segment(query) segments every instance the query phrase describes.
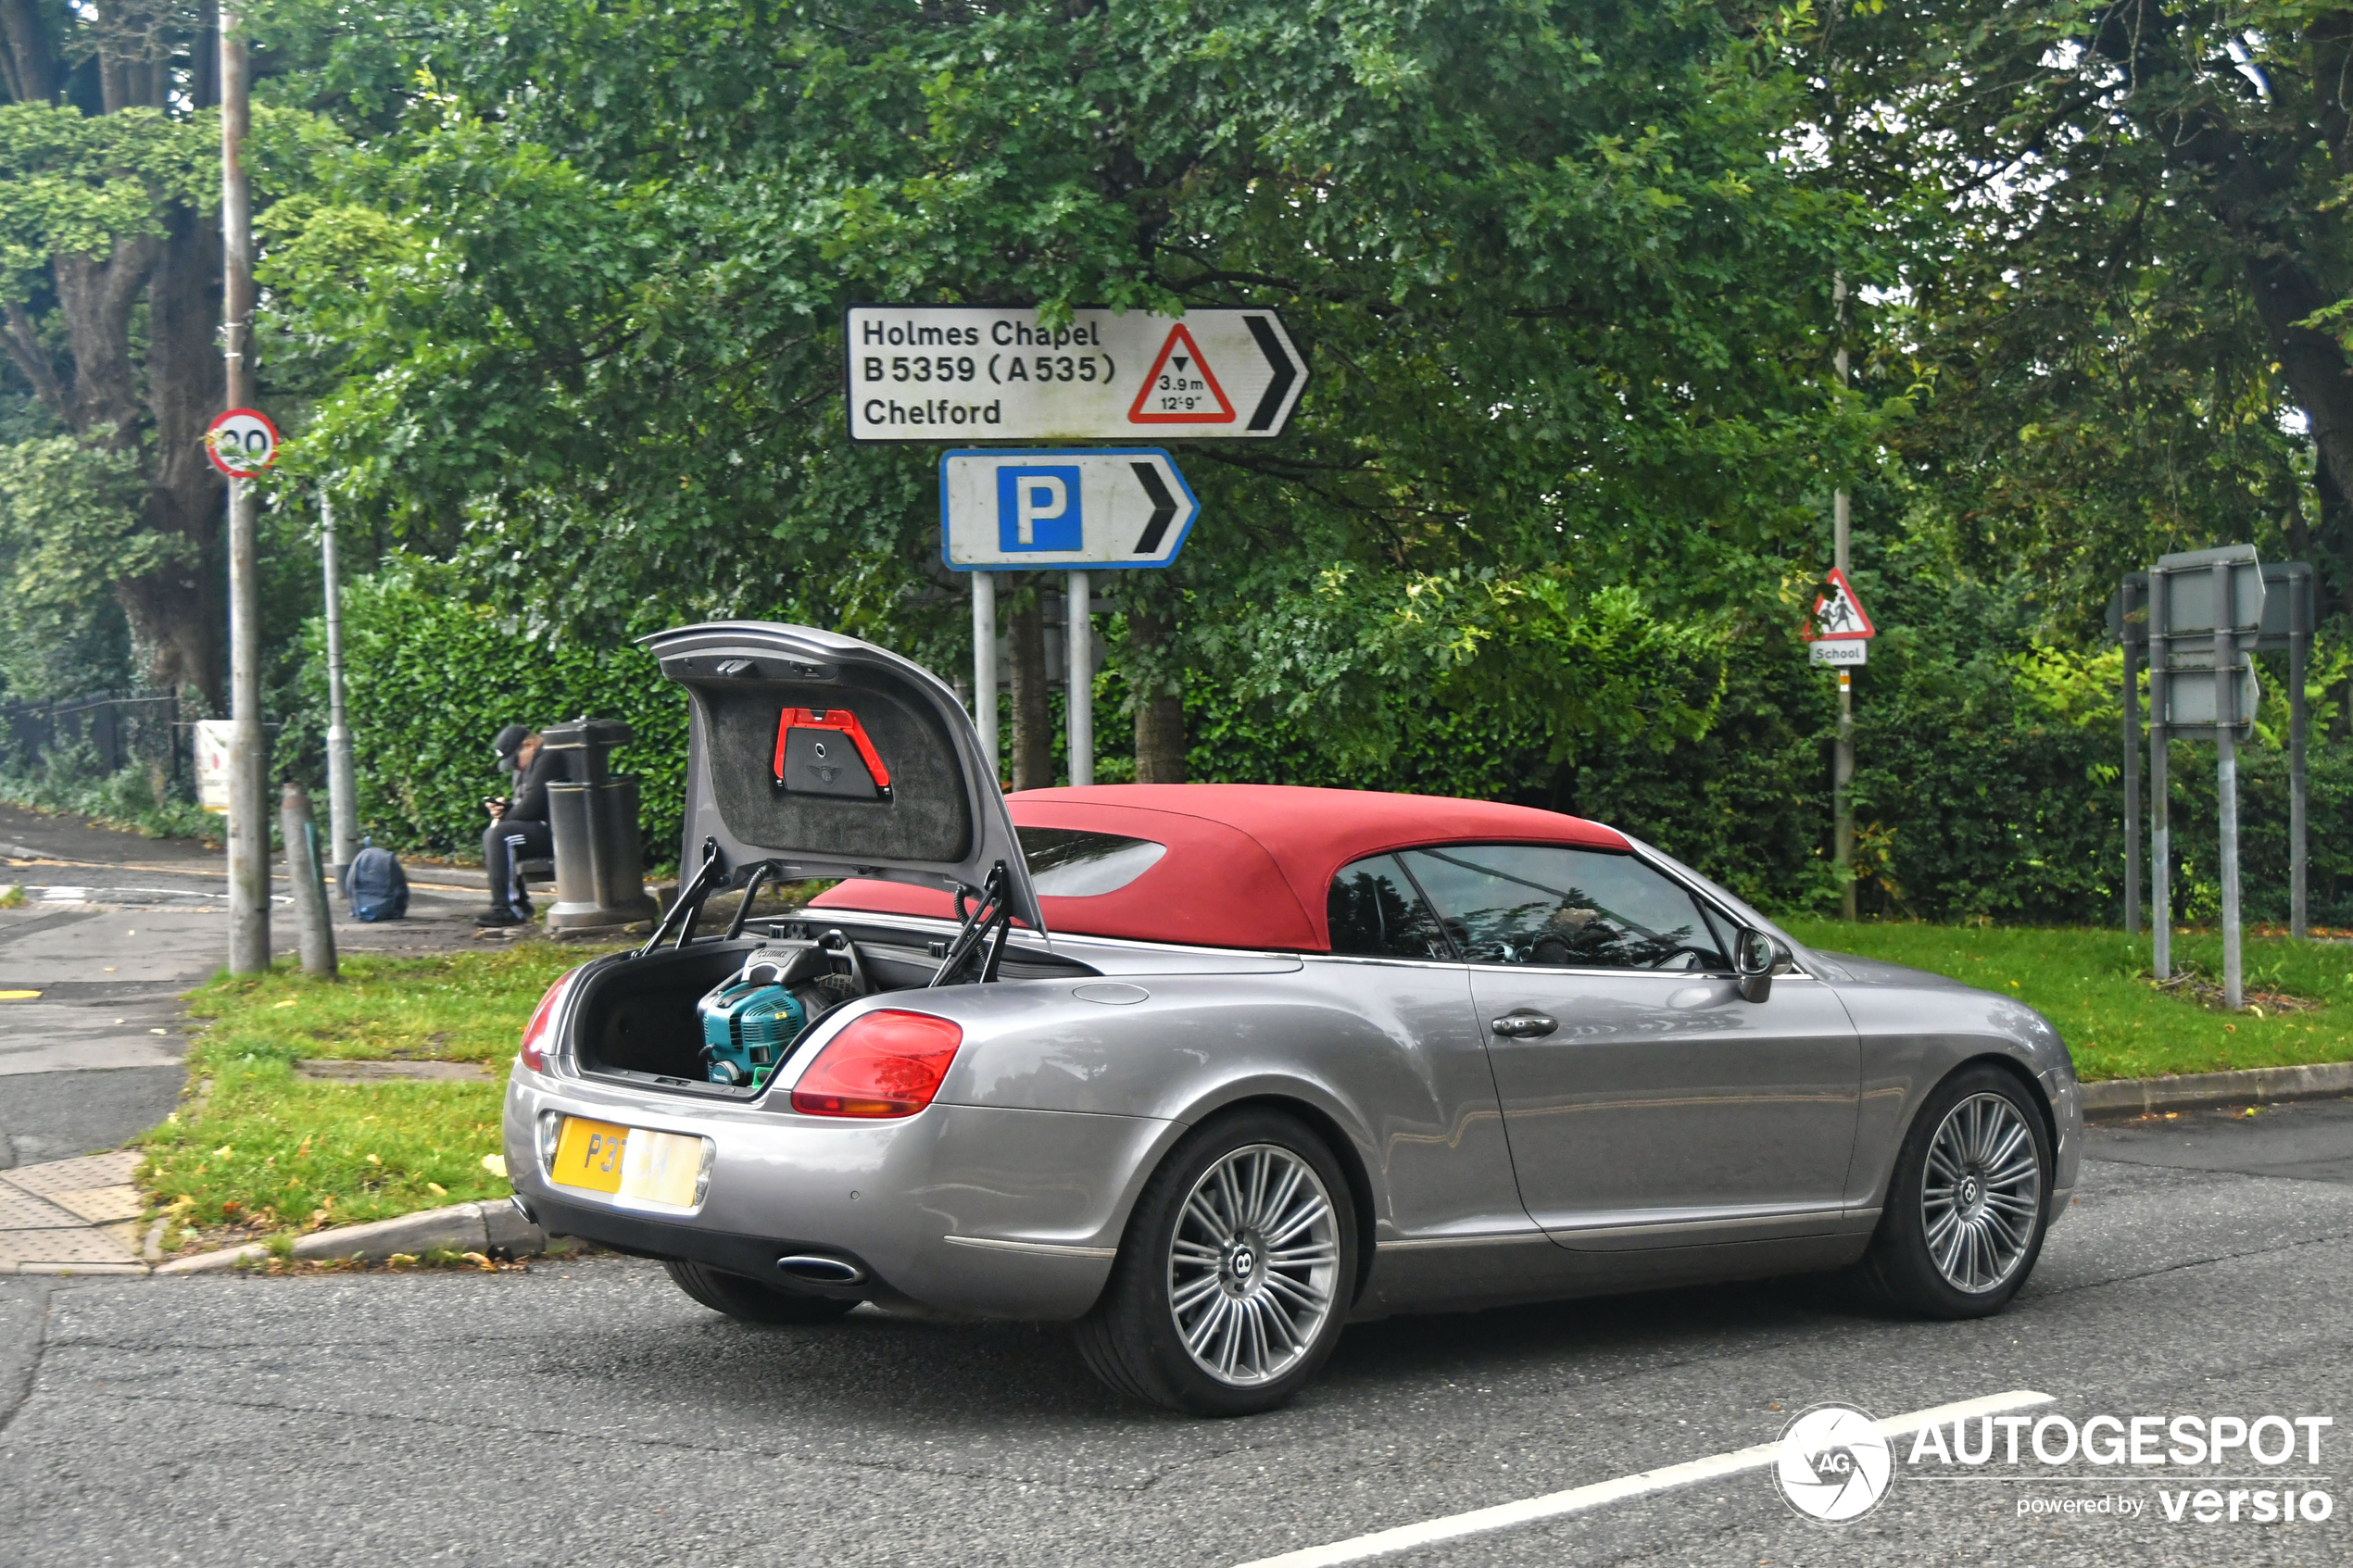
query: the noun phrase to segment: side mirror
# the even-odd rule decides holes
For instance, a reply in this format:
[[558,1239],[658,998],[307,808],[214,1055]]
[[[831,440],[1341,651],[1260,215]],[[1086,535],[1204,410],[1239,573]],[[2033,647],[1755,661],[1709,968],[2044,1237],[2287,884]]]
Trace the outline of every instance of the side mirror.
[[1780,945],[1766,933],[1753,928],[1743,928],[1734,936],[1732,960],[1738,992],[1744,1001],[1762,1003],[1769,997],[1774,970],[1782,956]]

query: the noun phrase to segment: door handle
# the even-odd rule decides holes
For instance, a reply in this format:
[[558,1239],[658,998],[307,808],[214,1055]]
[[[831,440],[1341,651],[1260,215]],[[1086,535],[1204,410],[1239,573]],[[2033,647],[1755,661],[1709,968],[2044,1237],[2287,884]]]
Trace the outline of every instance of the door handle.
[[1556,1031],[1557,1023],[1553,1017],[1523,1010],[1493,1020],[1491,1026],[1495,1035],[1508,1038],[1527,1038],[1547,1035]]

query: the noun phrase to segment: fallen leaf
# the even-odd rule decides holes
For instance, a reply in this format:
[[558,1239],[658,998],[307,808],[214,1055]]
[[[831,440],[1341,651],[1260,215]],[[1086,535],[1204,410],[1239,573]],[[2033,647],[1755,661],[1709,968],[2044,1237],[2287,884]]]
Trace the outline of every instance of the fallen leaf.
[[509,1170],[503,1155],[494,1153],[484,1156],[481,1162],[484,1170],[497,1176],[503,1178],[509,1177]]
[[233,1146],[224,1146],[213,1151],[213,1157],[226,1159],[233,1158]]
[[377,1155],[371,1152],[365,1156],[365,1160],[372,1165],[381,1166],[382,1162]]
[[429,1191],[437,1196],[447,1196],[447,1189],[437,1183],[428,1182],[426,1185]]

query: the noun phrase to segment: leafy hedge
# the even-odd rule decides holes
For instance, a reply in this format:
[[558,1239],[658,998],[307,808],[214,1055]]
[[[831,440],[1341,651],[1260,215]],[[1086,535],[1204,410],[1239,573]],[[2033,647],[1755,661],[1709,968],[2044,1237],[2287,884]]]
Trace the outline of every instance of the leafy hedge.
[[[688,711],[682,692],[661,676],[652,656],[636,646],[544,646],[527,640],[488,609],[464,598],[459,572],[432,563],[404,558],[381,573],[347,585],[343,600],[347,698],[357,764],[359,820],[376,843],[398,851],[474,858],[486,821],[479,801],[508,789],[490,751],[494,734],[510,721],[539,728],[585,715],[621,719],[632,726],[636,739],[615,755],[614,771],[640,776],[641,824],[648,864],[673,862],[682,827]],[[323,651],[315,647],[301,682],[309,727],[322,729],[326,704]]]
[[[1751,616],[1711,659],[1693,655],[1673,672],[1702,733],[1578,734],[1564,746],[1560,720],[1483,689],[1392,671],[1356,700],[1385,705],[1378,751],[1315,726],[1313,706],[1256,692],[1207,661],[1187,672],[1189,775],[1197,779],[1338,785],[1511,799],[1613,822],[1771,908],[1831,911],[1839,898],[1828,851],[1836,686],[1785,632]],[[1901,918],[2108,924],[2120,917],[2123,843],[2115,651],[2079,653],[2042,642],[2023,596],[1898,563],[1856,575],[1884,630],[1856,681],[1858,867],[1864,912]],[[505,722],[544,725],[588,712],[627,721],[639,737],[616,761],[642,777],[642,825],[649,861],[672,860],[680,833],[687,718],[684,698],[637,647],[540,646],[463,596],[450,569],[405,559],[346,593],[346,649],[364,827],[400,850],[474,854],[483,821],[478,800],[499,788],[487,744]],[[2262,740],[2242,750],[2243,889],[2249,918],[2284,922],[2287,911],[2285,713],[2277,678],[2267,678]],[[2353,925],[2353,750],[2328,703],[2316,708],[2311,753],[2311,911],[2320,924]],[[2177,910],[2208,920],[2216,908],[2212,746],[2177,746],[2173,774]],[[1098,684],[1099,778],[1133,777],[1123,681],[1124,625],[1112,618],[1113,665]],[[1637,679],[1642,636],[1613,646],[1571,641],[1572,657],[1591,660],[1592,685],[1665,708]],[[303,728],[323,728],[323,674],[315,656],[305,671]]]

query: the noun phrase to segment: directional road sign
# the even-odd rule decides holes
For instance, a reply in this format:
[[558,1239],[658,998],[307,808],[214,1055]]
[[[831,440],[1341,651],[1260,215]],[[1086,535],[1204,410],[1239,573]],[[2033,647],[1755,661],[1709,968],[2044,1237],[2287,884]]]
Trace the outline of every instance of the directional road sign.
[[1178,317],[1080,308],[1061,327],[1041,327],[1035,307],[852,307],[846,315],[849,434],[860,441],[1087,440],[1156,438],[1266,438],[1281,434],[1305,386],[1308,367],[1273,310],[1203,308]]
[[217,470],[233,478],[250,479],[258,476],[274,462],[281,437],[274,424],[259,411],[242,408],[230,409],[216,417],[208,429],[205,439],[208,456]]
[[939,465],[944,558],[950,569],[969,571],[1164,567],[1174,562],[1200,507],[1167,452],[1147,447],[1050,450],[969,449],[946,452]]

